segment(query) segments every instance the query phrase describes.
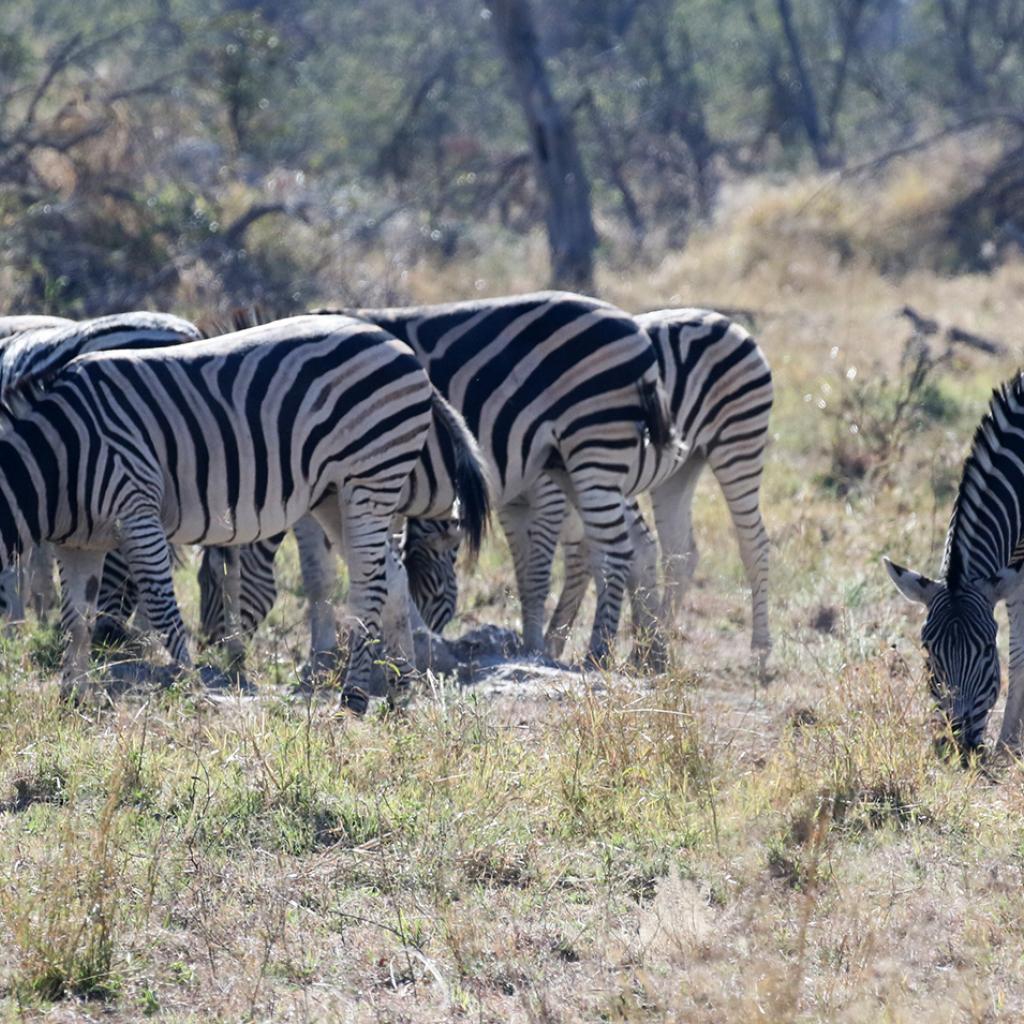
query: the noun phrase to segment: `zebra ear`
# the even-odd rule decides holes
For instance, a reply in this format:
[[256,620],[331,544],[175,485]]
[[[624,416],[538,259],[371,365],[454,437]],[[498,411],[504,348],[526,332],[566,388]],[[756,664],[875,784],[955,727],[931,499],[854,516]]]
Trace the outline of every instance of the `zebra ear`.
[[928,606],[941,589],[942,585],[926,576],[892,562],[888,557],[883,557],[883,562],[890,577],[903,596],[910,601]]
[[1005,599],[1018,589],[1024,581],[1024,563],[1018,566],[1005,568],[985,582],[984,589],[989,594],[993,604]]

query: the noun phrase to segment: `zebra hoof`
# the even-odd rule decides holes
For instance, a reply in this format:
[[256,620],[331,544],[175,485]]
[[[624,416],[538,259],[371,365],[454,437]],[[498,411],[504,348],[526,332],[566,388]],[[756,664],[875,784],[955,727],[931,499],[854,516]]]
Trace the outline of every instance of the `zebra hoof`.
[[645,673],[658,675],[663,674],[668,670],[668,649],[663,639],[659,637],[652,638],[635,642],[630,655],[630,664],[636,669]]
[[311,653],[309,660],[301,667],[299,673],[300,685],[304,688],[309,688],[324,684],[336,679],[341,672],[343,667],[342,661],[337,651],[319,651]]
[[340,698],[341,707],[355,715],[361,717],[365,715],[369,706],[370,695],[359,686],[347,685],[342,691]]
[[109,616],[102,616],[97,621],[93,631],[91,643],[94,648],[111,649],[119,649],[128,646],[136,637],[127,627],[125,623],[119,621]]
[[83,678],[60,681],[59,701],[69,707],[79,709],[99,705],[107,695],[98,691],[90,682]]

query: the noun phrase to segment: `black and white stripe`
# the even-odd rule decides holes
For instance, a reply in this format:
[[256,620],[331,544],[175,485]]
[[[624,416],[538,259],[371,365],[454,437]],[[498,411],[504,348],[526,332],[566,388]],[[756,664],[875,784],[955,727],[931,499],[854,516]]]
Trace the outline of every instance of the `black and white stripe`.
[[983,741],[988,715],[999,694],[1000,674],[994,606],[1005,598],[1010,622],[1009,692],[999,742],[1019,750],[1024,709],[1024,448],[1024,374],[1019,373],[994,393],[988,410],[979,425],[965,466],[948,531],[940,581],[936,581],[884,559],[890,576],[902,595],[928,608],[922,634],[933,696],[962,748],[973,749]]
[[[64,665],[64,681],[71,685],[84,673],[89,623],[94,611],[105,552],[119,546],[126,557],[145,613],[178,664],[190,664],[185,634],[172,589],[168,542],[234,546],[280,534],[310,510],[345,555],[351,580],[350,605],[359,623],[348,671],[349,693],[371,681],[386,589],[385,577],[390,519],[397,512],[445,515],[456,498],[476,515],[471,534],[477,539],[488,510],[484,477],[472,441],[432,386],[409,347],[377,328],[345,316],[305,316],[172,348],[93,353],[59,369],[48,363],[45,389],[19,387],[15,376],[4,380],[7,395],[17,396],[0,433],[0,568],[27,544],[51,540],[57,547],[65,585],[64,624],[71,638]],[[449,455],[453,471],[448,494],[435,487],[432,504],[425,497],[423,453],[429,442]],[[237,558],[229,554],[232,564],[225,587],[225,617],[230,629],[239,622]]]

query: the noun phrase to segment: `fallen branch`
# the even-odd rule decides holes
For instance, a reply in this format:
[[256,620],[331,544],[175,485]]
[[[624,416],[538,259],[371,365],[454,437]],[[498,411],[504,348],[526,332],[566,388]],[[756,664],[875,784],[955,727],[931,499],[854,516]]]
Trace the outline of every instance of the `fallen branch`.
[[955,325],[947,325],[943,328],[939,321],[933,318],[924,316],[909,305],[905,305],[899,310],[897,315],[907,318],[912,324],[915,334],[924,337],[937,335],[941,331],[948,345],[961,344],[993,356],[1000,356],[1005,354],[1007,350],[1006,346],[1000,342],[974,333]]

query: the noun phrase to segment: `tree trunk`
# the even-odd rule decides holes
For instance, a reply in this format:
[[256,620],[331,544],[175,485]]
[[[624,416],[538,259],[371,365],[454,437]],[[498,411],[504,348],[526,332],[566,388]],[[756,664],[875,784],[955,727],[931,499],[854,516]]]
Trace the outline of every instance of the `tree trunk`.
[[801,41],[794,22],[790,0],[775,0],[784,36],[789,50],[791,63],[799,91],[799,115],[819,168],[827,169],[835,165],[835,160],[830,150],[830,141],[826,136],[822,123],[816,93],[806,64]]
[[551,258],[551,275],[554,286],[589,291],[593,283],[593,261],[597,238],[591,215],[590,188],[579,153],[571,120],[565,115],[553,93],[542,58],[528,0],[492,0],[491,6],[501,47],[509,64],[528,126],[531,146],[539,183],[546,199],[546,222]]

